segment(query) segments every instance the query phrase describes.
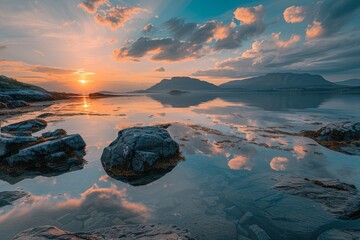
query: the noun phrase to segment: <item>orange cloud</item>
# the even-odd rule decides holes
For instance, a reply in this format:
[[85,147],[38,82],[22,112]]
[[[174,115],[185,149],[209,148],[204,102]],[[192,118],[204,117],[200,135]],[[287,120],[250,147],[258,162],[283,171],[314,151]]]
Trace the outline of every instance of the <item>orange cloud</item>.
[[296,6],[293,6],[286,8],[283,14],[284,20],[288,23],[297,23],[302,22],[305,18],[304,13],[304,9],[305,8]]
[[263,6],[261,5],[259,5],[255,7],[244,8],[246,7],[237,8],[234,12],[234,18],[238,20],[244,24],[252,24],[261,21]]
[[238,170],[242,169],[250,171],[252,170],[252,166],[249,163],[249,159],[247,157],[239,155],[231,159],[228,163],[229,168],[234,170]]
[[298,35],[292,35],[289,40],[285,41],[284,40],[280,40],[280,34],[282,33],[275,33],[277,34],[273,34],[273,38],[275,41],[277,46],[281,48],[286,48],[293,47],[296,43],[300,41],[301,37]]
[[106,5],[110,6],[110,4],[108,0],[85,0],[79,4],[79,8],[80,7],[89,13],[95,13],[99,7],[106,4]]
[[113,31],[120,27],[123,27],[126,22],[130,20],[136,15],[140,13],[141,11],[145,11],[146,10],[141,8],[135,7],[128,7],[116,6],[114,7],[113,7],[103,11],[104,15],[98,14],[96,14],[95,19],[96,22],[102,25],[106,25],[110,27]]
[[270,165],[270,166],[273,170],[278,171],[285,171],[286,169],[286,164],[287,164],[289,160],[285,157],[275,157],[271,160]]
[[312,25],[308,25],[308,28],[306,30],[306,37],[307,39],[311,39],[319,37],[323,35],[324,33],[324,28],[323,28],[321,23],[317,21],[314,21]]

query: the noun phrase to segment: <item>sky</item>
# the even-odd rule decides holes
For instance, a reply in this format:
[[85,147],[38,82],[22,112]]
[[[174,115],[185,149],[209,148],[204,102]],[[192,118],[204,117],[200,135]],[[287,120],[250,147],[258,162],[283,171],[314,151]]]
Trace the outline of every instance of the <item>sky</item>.
[[72,92],[108,90],[113,91],[127,91],[146,88],[164,78],[170,78],[174,76],[191,76],[217,84],[236,79],[242,79],[277,72],[287,72],[320,74],[330,81],[338,81],[360,77],[360,0],[354,0],[158,0],[0,0],[0,75],[5,75],[26,82],[39,85],[53,91],[68,91]]

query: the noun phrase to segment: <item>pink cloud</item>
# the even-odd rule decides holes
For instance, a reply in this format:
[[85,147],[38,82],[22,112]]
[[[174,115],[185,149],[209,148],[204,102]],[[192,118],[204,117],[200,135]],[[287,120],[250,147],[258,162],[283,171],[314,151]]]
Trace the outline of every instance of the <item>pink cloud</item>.
[[297,43],[300,41],[301,37],[298,35],[292,35],[289,40],[280,40],[280,34],[282,33],[275,33],[277,34],[273,34],[273,38],[275,41],[277,46],[281,48],[287,48],[292,47]]
[[321,23],[317,21],[314,21],[312,25],[308,25],[308,28],[306,30],[306,38],[309,39],[317,38],[323,35],[324,33],[324,28],[323,28]]
[[283,14],[284,18],[284,20],[288,23],[297,23],[302,22],[305,18],[304,12],[304,8],[302,7],[295,6],[291,6],[291,7],[286,8]]
[[286,166],[289,160],[287,158],[283,157],[275,157],[271,160],[270,165],[270,166],[273,170],[278,171],[284,171],[286,170]]
[[85,0],[79,4],[79,8],[80,7],[89,13],[95,13],[99,7],[103,5],[107,5],[110,6],[110,4],[108,0]]
[[258,6],[246,8],[244,7],[237,8],[234,12],[234,17],[242,23],[245,24],[252,24],[261,21],[263,7],[262,5],[258,5]]

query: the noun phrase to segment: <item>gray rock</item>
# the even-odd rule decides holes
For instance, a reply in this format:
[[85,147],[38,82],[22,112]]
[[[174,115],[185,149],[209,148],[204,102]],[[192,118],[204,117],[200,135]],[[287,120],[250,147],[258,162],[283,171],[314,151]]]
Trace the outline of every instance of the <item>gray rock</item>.
[[28,132],[29,131],[34,133],[43,129],[47,126],[47,122],[41,119],[30,119],[32,120],[27,120],[20,122],[8,125],[1,128],[1,131],[8,133],[24,132]]
[[249,227],[255,235],[256,236],[258,240],[270,240],[270,239],[269,235],[264,231],[266,230],[264,230],[257,225],[256,224],[254,225],[249,226]]
[[274,188],[288,193],[294,195],[304,197],[320,203],[324,206],[324,209],[332,214],[336,217],[342,219],[355,219],[360,218],[360,197],[356,188],[354,185],[343,183],[334,179],[323,179],[311,180],[306,178],[290,177],[281,176],[280,182],[275,185]]
[[50,132],[46,132],[41,135],[45,138],[55,137],[64,136],[68,133],[63,129],[57,129],[54,131]]
[[85,153],[77,150],[83,150],[86,145],[84,141],[78,133],[73,135],[69,135],[55,140],[49,141],[34,145],[30,147],[22,149],[17,153],[10,156],[5,159],[10,166],[27,165],[25,166],[32,165],[30,166],[39,165],[44,165],[51,168],[50,164],[54,159],[56,163],[59,159],[63,162],[71,164],[72,163],[81,160]]
[[6,206],[7,205],[11,205],[12,203],[13,202],[21,198],[28,196],[28,193],[24,191],[2,191],[4,192],[0,192],[0,207]]
[[13,101],[12,101],[8,103],[7,102],[7,107],[10,108],[15,108],[26,107],[30,106],[30,104],[23,100],[15,100]]
[[332,229],[324,232],[319,236],[318,236],[317,240],[360,240],[360,231],[359,229],[355,230],[339,229]]
[[8,108],[7,104],[2,102],[0,102],[0,109],[4,109]]
[[101,160],[105,170],[111,177],[131,184],[135,186],[147,184],[156,180],[172,170],[177,164],[179,162],[183,160],[179,152],[179,146],[170,136],[166,129],[156,126],[151,127],[138,127],[130,128],[119,131],[118,138],[106,148],[105,148],[101,157]]
[[20,149],[30,146],[38,142],[38,138],[29,136],[16,136],[8,134],[2,133],[0,133],[0,161],[1,163],[1,158],[9,154],[16,152]]
[[151,225],[120,225],[107,228],[100,229],[93,231],[85,233],[75,233],[67,232],[51,226],[47,226],[30,229],[20,233],[16,235],[13,239],[16,240],[40,240],[51,239],[58,240],[71,239],[75,240],[86,239],[90,240],[115,239],[133,240],[140,239],[156,240],[163,239],[180,239],[193,239],[191,235],[187,229],[181,229],[174,226],[166,225],[155,224]]
[[316,131],[316,139],[324,141],[348,141],[359,140],[360,138],[360,122],[355,123],[351,122],[341,122],[337,123],[329,124]]
[[11,89],[7,90],[2,90],[2,93],[11,97],[15,100],[22,100],[31,102],[36,101],[50,101],[54,99],[53,95],[51,93],[44,91],[32,89]]
[[12,101],[14,101],[14,99],[8,95],[0,94],[0,102],[7,104],[8,103]]
[[104,149],[101,159],[102,162],[105,167],[110,169],[116,167],[121,167],[125,170],[140,172],[146,171],[152,168],[155,164],[161,160],[165,160],[179,155],[179,145],[173,140],[165,129],[158,127],[133,127],[135,128],[130,128],[119,131],[117,139]]

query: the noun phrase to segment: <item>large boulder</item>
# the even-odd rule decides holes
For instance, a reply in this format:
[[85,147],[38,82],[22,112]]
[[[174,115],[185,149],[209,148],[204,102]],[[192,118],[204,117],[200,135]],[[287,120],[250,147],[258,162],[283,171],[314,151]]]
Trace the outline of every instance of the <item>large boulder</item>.
[[27,120],[20,122],[8,125],[1,128],[1,131],[7,133],[27,132],[31,132],[33,133],[41,130],[47,127],[47,123],[45,120],[39,119],[30,119],[32,120]]
[[315,179],[313,180],[305,178],[281,176],[279,182],[274,187],[275,189],[283,191],[290,194],[307,198],[317,202],[323,205],[324,209],[340,219],[356,219],[360,218],[360,197],[357,189],[354,185],[341,182],[335,179]]
[[312,138],[320,144],[330,149],[352,155],[360,155],[360,122],[341,122],[337,123],[329,124],[323,127],[316,131],[304,131],[304,136]]
[[143,239],[154,240],[165,239],[169,240],[184,239],[193,239],[188,229],[181,229],[173,225],[162,225],[158,224],[146,225],[142,225],[120,225],[107,228],[98,229],[90,232],[73,233],[61,230],[61,229],[51,226],[46,226],[30,229],[20,233],[15,236],[12,240],[42,240],[51,239],[58,240],[69,239],[78,240],[83,239],[94,240],[117,239],[130,240]]
[[17,151],[20,149],[30,146],[39,142],[39,140],[37,137],[27,136],[15,136],[10,134],[0,133],[0,158],[1,158],[9,154]]
[[[172,169],[178,162],[181,158],[179,151],[179,145],[174,141],[166,130],[157,126],[149,126],[145,127],[135,127],[126,129],[119,131],[117,139],[104,149],[101,159],[103,165],[106,171],[116,175],[129,177],[136,176],[145,177],[147,173],[153,173],[158,176],[164,175],[168,169]],[[153,174],[149,179],[158,179]],[[160,174],[153,172],[157,170],[161,172]]]

